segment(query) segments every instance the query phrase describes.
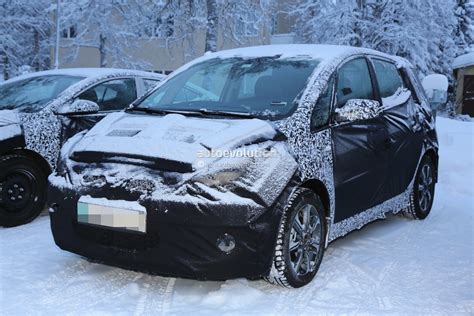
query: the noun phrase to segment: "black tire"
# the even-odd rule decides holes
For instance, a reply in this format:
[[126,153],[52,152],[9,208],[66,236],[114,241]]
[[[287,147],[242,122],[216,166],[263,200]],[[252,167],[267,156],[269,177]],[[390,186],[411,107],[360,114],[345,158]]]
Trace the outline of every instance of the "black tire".
[[425,155],[422,160],[417,171],[414,184],[413,191],[411,195],[410,212],[413,217],[417,219],[425,219],[429,214],[431,210],[434,198],[435,188],[435,167],[433,162],[431,158],[427,155]]
[[26,156],[14,154],[0,157],[0,226],[8,227],[12,227],[24,224],[31,221],[39,215],[45,206],[47,190],[47,176],[34,160]]
[[[270,273],[266,279],[271,283],[286,287],[291,287],[296,288],[301,287],[311,282],[315,276],[319,268],[324,254],[326,237],[326,230],[324,208],[319,196],[309,189],[303,188],[298,188],[291,196],[282,218],[276,244],[275,252]],[[307,227],[303,225],[303,232],[298,233],[296,226],[301,226],[301,221],[304,217],[304,212],[309,212],[308,223]]]

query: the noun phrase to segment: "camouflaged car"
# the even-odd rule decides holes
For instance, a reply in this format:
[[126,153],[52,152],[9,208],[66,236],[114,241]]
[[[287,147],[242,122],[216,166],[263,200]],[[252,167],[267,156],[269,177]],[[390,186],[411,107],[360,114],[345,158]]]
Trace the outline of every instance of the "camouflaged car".
[[76,134],[63,148],[57,172],[50,177],[49,199],[51,226],[55,241],[60,248],[104,263],[171,276],[219,280],[242,277],[253,278],[263,277],[276,284],[294,287],[304,286],[314,278],[328,243],[389,213],[404,213],[421,220],[430,213],[437,178],[438,150],[435,122],[429,102],[411,64],[404,59],[367,49],[339,46],[309,45],[270,45],[209,53],[177,70],[125,112],[110,115],[86,133]]

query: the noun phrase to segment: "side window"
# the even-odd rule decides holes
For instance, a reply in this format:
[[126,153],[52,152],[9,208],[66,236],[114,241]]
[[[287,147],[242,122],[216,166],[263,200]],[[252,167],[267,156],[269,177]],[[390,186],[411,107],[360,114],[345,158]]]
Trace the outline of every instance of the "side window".
[[325,89],[319,97],[312,112],[311,119],[311,130],[318,128],[328,123],[330,115],[330,111],[332,98],[334,89],[334,76],[332,76],[327,85]]
[[374,100],[373,89],[369,69],[365,58],[357,58],[346,63],[339,69],[337,83],[337,106],[342,107],[350,99],[367,99]]
[[106,111],[121,110],[133,102],[137,97],[136,93],[135,78],[128,78],[126,79],[116,79],[104,82],[85,91],[77,97],[80,99],[94,101],[99,105],[101,111]]
[[146,92],[147,91],[151,89],[157,84],[159,83],[159,80],[149,79],[147,79],[143,78],[143,81]]
[[401,78],[397,68],[394,64],[380,60],[374,59],[373,63],[376,76],[379,87],[381,97],[386,98],[396,94],[399,89],[403,89],[403,82]]
[[[420,87],[421,85],[415,71],[413,69],[402,68],[401,73],[403,81],[404,86],[408,88],[411,92],[411,96],[413,97],[415,102],[419,104],[421,103],[420,97],[424,99],[427,99],[422,89],[416,89],[415,85],[416,86]],[[409,76],[411,72],[412,76]]]

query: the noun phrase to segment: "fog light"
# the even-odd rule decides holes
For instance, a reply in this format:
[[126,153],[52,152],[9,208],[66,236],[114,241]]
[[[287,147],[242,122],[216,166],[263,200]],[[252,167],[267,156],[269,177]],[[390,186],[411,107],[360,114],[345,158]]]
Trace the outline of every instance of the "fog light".
[[217,240],[217,246],[221,251],[227,253],[225,254],[229,254],[235,247],[235,241],[234,237],[229,234],[225,233],[224,235],[220,236]]

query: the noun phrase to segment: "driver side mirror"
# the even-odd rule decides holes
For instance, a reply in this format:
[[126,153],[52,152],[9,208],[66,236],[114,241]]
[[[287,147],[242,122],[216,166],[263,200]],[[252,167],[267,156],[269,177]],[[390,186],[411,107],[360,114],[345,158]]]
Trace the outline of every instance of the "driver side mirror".
[[58,109],[57,108],[56,114],[62,115],[81,114],[90,114],[97,113],[100,109],[97,103],[87,100],[78,99],[73,102],[61,105]]
[[379,102],[374,100],[362,99],[349,99],[344,106],[335,109],[335,120],[340,123],[347,122],[352,122],[362,120],[371,119],[376,117],[382,112],[382,108]]
[[444,105],[447,101],[447,95],[449,83],[447,77],[441,74],[430,74],[423,78],[422,85],[428,97],[431,108],[434,110],[438,109],[442,105]]

